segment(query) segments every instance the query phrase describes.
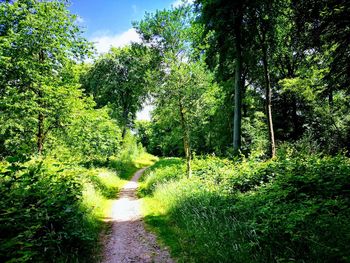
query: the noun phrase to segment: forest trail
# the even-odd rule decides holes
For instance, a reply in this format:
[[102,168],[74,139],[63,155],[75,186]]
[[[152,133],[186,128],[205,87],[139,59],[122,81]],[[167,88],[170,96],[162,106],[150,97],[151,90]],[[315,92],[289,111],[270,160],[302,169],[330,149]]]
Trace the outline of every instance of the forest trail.
[[156,240],[156,236],[146,231],[142,219],[140,208],[141,204],[139,199],[137,199],[136,192],[138,185],[138,181],[145,169],[144,168],[136,172],[132,178],[122,189],[119,194],[119,198],[114,201],[109,219],[112,223],[112,231],[105,237],[106,243],[102,263],[127,263],[132,262],[149,263],[153,262],[166,263],[170,263],[174,262],[170,257],[169,252],[158,245]]

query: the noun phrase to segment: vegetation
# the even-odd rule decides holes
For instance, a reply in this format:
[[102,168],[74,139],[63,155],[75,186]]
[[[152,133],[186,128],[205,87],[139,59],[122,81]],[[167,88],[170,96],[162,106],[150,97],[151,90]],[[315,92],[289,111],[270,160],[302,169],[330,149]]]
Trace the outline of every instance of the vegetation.
[[[145,172],[139,192],[144,201],[144,212],[147,223],[171,249],[174,257],[184,262],[350,262],[350,205],[350,160],[349,26],[350,8],[347,0],[300,1],[296,0],[256,0],[248,1],[198,0],[151,13],[133,24],[142,41],[122,48],[112,48],[108,53],[93,57],[93,45],[85,39],[65,0],[13,0],[0,3],[0,262],[91,262],[99,260],[99,238],[110,203],[124,183],[138,168],[152,165],[158,159],[151,154],[163,157]],[[154,106],[151,121],[136,121],[136,114],[146,100]]]
[[[197,1],[195,8],[187,5],[170,10],[158,11],[153,16],[149,15],[135,26],[143,38],[146,46],[152,43],[151,47],[161,55],[160,66],[163,70],[152,72],[152,76],[161,75],[150,80],[150,84],[155,86],[153,94],[155,108],[152,120],[147,129],[149,134],[147,149],[152,153],[165,156],[170,155],[181,156],[186,155],[186,149],[180,145],[184,137],[180,114],[173,111],[174,106],[163,102],[164,86],[172,84],[172,92],[182,86],[174,85],[166,78],[176,73],[176,68],[169,66],[169,59],[177,65],[182,60],[189,64],[207,65],[202,66],[206,76],[214,74],[213,78],[208,77],[202,84],[198,83],[187,94],[185,86],[181,89],[192,102],[185,112],[198,110],[199,117],[193,126],[187,125],[190,149],[197,154],[209,154],[214,153],[219,156],[246,155],[260,153],[262,158],[273,157],[280,143],[296,141],[304,137],[310,137],[319,144],[321,150],[330,154],[349,149],[348,141],[349,133],[349,91],[343,81],[348,78],[343,67],[336,73],[332,56],[338,56],[333,52],[339,52],[344,60],[348,44],[347,32],[342,23],[334,21],[330,18],[335,11],[329,7],[334,5],[338,16],[348,11],[346,2],[326,1],[330,5],[304,4],[298,1],[243,1],[227,2],[219,1]],[[239,34],[233,25],[241,19]],[[197,74],[193,69],[189,69],[186,75]],[[168,60],[166,53],[175,52]],[[176,118],[169,118],[170,113],[176,114]],[[310,38],[316,38],[315,43],[310,43]],[[325,36],[337,34],[331,39]],[[304,16],[311,11],[313,16]],[[319,22],[322,26],[313,29]],[[171,37],[177,39],[173,45]],[[337,73],[341,77],[334,79]],[[236,41],[240,42],[236,48]]]
[[100,57],[90,69],[81,77],[82,87],[89,93],[93,94],[99,107],[109,105],[112,110],[112,115],[118,120],[118,124],[122,127],[122,138],[124,138],[128,128],[131,128],[136,117],[136,113],[141,107],[143,102],[147,96],[147,88],[144,77],[150,62],[151,58],[147,53],[147,49],[135,44],[134,46],[117,49],[118,48],[112,48],[109,53]]
[[284,157],[281,153],[277,159],[264,162],[258,162],[247,160],[237,164],[230,161],[212,157],[207,157],[193,160],[193,177],[189,179],[185,176],[184,165],[180,158],[163,159],[148,170],[139,193],[146,197],[144,214],[148,225],[159,234],[162,241],[171,248],[173,255],[183,262],[348,262],[350,258],[349,250],[350,232],[348,220],[350,214],[349,201],[350,164],[349,159],[341,156],[329,157],[322,157],[318,155],[294,154],[287,153]]
[[[176,75],[181,66],[174,68],[162,61],[161,65],[167,65],[157,83],[161,90],[154,90],[155,106],[151,122],[137,122],[136,129],[140,140],[151,153],[166,156],[187,157],[187,169],[180,158],[164,158],[146,172],[139,193],[144,199],[146,223],[158,233],[165,244],[170,246],[174,257],[185,262],[349,262],[349,229],[346,222],[349,217],[349,174],[348,144],[344,138],[348,138],[349,96],[344,79],[349,79],[343,68],[336,68],[332,59],[339,61],[338,52],[347,60],[348,32],[341,22],[332,19],[349,13],[348,3],[333,1],[305,3],[301,1],[214,1],[198,0],[193,6],[185,3],[180,7],[148,15],[136,27],[146,43],[161,42],[160,47],[173,47],[171,36],[176,36],[177,55],[172,57],[175,63],[184,58],[188,65],[200,65],[207,76],[215,75],[200,83],[193,80],[183,87],[184,76],[173,83],[167,79]],[[187,96],[177,100],[191,106],[187,110],[175,112],[176,106],[162,101],[162,93],[166,88],[168,94],[179,89]],[[182,112],[189,114],[198,110],[194,125],[181,125]],[[154,44],[153,49],[165,56],[166,52]],[[192,69],[184,75],[201,75]],[[166,34],[167,30],[174,32],[174,27],[183,33]],[[188,179],[189,163],[192,177]],[[183,149],[178,143],[184,139]],[[159,23],[160,16],[165,22]],[[341,77],[335,80],[336,73]]]
[[[51,261],[53,256],[56,262],[89,262],[99,259],[99,234],[106,226],[105,221],[110,211],[111,200],[115,198],[119,190],[137,169],[152,164],[155,159],[150,155],[140,152],[136,145],[132,145],[122,151],[121,155],[106,162],[96,161],[87,163],[64,163],[52,157],[37,157],[25,162],[20,162],[15,159],[9,159],[1,163],[0,193],[2,197],[0,203],[1,222],[0,227],[0,257],[2,262],[24,262],[28,261],[43,262]],[[137,149],[132,154],[131,151]]]
[[98,261],[100,253],[99,236],[106,226],[104,221],[109,213],[111,200],[115,198],[119,190],[138,168],[152,164],[156,158],[144,152],[143,147],[137,143],[135,137],[120,124],[116,109],[108,105],[101,105],[99,99],[87,96],[81,87],[80,80],[86,75],[90,67],[80,61],[91,53],[91,44],[81,37],[81,31],[75,21],[76,17],[68,12],[66,1],[1,1],[0,8],[0,141],[0,262],[87,262]]

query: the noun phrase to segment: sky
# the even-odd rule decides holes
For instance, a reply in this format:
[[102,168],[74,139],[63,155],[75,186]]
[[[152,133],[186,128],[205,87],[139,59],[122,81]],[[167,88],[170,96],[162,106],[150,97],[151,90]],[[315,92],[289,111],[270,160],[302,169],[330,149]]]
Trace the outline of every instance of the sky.
[[170,8],[173,5],[179,5],[182,0],[98,0],[71,0],[71,4],[70,9],[72,13],[78,15],[78,21],[81,27],[85,28],[85,36],[91,41],[96,42],[95,46],[98,52],[102,53],[108,51],[111,45],[118,46],[123,46],[133,41],[138,41],[139,39],[136,32],[132,27],[132,21],[141,20],[146,12],[153,12],[158,9]]
[[[108,51],[111,46],[123,47],[132,41],[136,42],[141,41],[136,32],[132,27],[132,21],[136,21],[141,20],[146,12],[153,12],[159,9],[167,9],[172,6],[177,6],[181,4],[181,0],[97,0],[71,0],[71,4],[70,9],[72,13],[78,16],[77,23],[83,28],[85,37],[90,41],[94,42],[98,53],[103,53]],[[144,105],[143,109],[137,113],[137,119],[142,120],[150,120],[150,112],[152,109],[152,105]]]

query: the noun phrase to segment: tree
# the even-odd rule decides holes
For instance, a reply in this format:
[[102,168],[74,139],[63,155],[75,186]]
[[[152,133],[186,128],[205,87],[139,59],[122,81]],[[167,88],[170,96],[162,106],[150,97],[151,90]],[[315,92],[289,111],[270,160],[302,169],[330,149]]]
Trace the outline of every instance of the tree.
[[100,57],[86,74],[82,77],[81,81],[84,89],[89,93],[93,94],[94,98],[97,103],[97,107],[101,107],[109,105],[112,110],[112,116],[115,117],[122,128],[122,137],[124,139],[127,129],[131,127],[136,117],[136,112],[141,108],[143,103],[147,96],[146,72],[150,69],[151,58],[147,49],[138,45],[133,46],[121,48],[112,48],[107,54]]
[[[33,137],[36,137],[36,147],[39,154],[43,151],[44,143],[48,135],[52,130],[62,126],[65,118],[69,116],[71,99],[78,87],[76,84],[66,82],[61,76],[72,64],[74,60],[82,58],[89,53],[89,44],[80,35],[81,31],[74,21],[76,17],[69,13],[65,1],[56,1],[18,0],[13,2],[8,1],[0,3],[0,33],[1,37],[0,48],[0,82],[1,138],[5,145],[3,151],[33,153]],[[16,139],[21,146],[18,149]],[[16,118],[21,121],[15,122]]]
[[214,51],[208,51],[212,54],[219,54],[219,63],[222,69],[225,60],[230,59],[234,59],[234,106],[233,129],[233,146],[234,154],[238,156],[241,146],[241,125],[242,115],[241,111],[242,103],[242,91],[244,80],[244,67],[243,62],[244,54],[244,50],[242,50],[244,39],[242,33],[244,29],[243,20],[246,8],[244,1],[231,1],[227,2],[220,0],[212,1],[198,0],[196,2],[201,14],[200,22],[205,26],[205,34],[210,34],[209,42]]
[[[265,108],[268,131],[269,145],[268,155],[273,158],[276,153],[276,147],[274,131],[272,107],[272,101],[273,79],[277,79],[272,73],[276,63],[274,55],[283,44],[284,39],[279,43],[279,32],[278,23],[284,20],[283,16],[285,15],[284,10],[288,9],[289,2],[272,1],[259,0],[251,2],[247,12],[247,27],[251,33],[250,39],[248,47],[253,51],[257,51],[254,57],[254,52],[251,52],[252,56],[247,71],[249,81],[255,85],[259,86],[265,90]],[[288,27],[282,29],[282,31],[288,31]]]
[[[193,122],[197,112],[200,107],[200,100],[208,89],[213,86],[211,76],[206,70],[205,66],[201,62],[193,59],[191,41],[194,33],[191,26],[193,22],[193,14],[190,5],[183,5],[183,6],[169,10],[158,11],[154,14],[147,14],[145,19],[133,25],[142,37],[144,43],[150,46],[158,53],[159,65],[160,70],[159,74],[154,73],[150,81],[153,85],[153,96],[155,100],[157,115],[171,120],[180,128],[183,144],[183,150],[186,160],[187,172],[187,176],[191,177],[191,131],[193,127]],[[161,112],[167,112],[167,116]]]
[[327,91],[330,104],[332,103],[332,91],[339,89],[348,89],[350,82],[350,36],[349,25],[350,5],[349,1],[344,0],[298,1],[292,1],[295,17],[294,17],[298,33],[297,37],[305,49],[312,50],[323,53],[327,52],[331,60],[329,61],[330,71],[325,77],[325,81],[329,84]]
[[[282,5],[275,1],[239,1],[227,2],[219,0],[213,1],[199,0],[197,3],[197,8],[200,13],[200,17],[199,22],[203,24],[205,28],[203,39],[208,39],[210,45],[205,50],[208,55],[207,61],[212,68],[217,71],[217,76],[224,83],[230,82],[234,84],[234,101],[233,136],[234,154],[237,155],[241,149],[241,135],[242,101],[248,86],[260,87],[265,89],[265,108],[270,144],[269,155],[273,157],[275,154],[275,142],[272,115],[272,84],[270,71],[272,66],[272,56],[275,43],[274,39],[276,20],[276,13],[278,17]],[[247,112],[247,106],[245,102],[243,106],[245,114]],[[233,93],[229,88],[227,97]]]
[[274,132],[272,116],[272,90],[270,77],[269,62],[269,54],[271,51],[270,45],[271,41],[271,34],[273,39],[273,33],[270,32],[274,30],[272,22],[272,15],[271,10],[275,11],[271,1],[267,1],[264,5],[259,5],[261,12],[257,12],[258,29],[257,30],[260,44],[262,53],[262,59],[264,71],[265,84],[266,110],[268,129],[269,133],[270,147],[270,156],[275,158],[276,150]]
[[158,108],[165,107],[173,110],[168,112],[167,118],[171,120],[176,124],[180,125],[182,133],[183,147],[185,155],[187,168],[187,174],[189,178],[191,175],[191,146],[192,138],[191,133],[196,126],[201,126],[201,122],[204,122],[208,117],[207,113],[210,106],[212,106],[205,101],[206,96],[213,93],[212,90],[216,89],[216,86],[212,84],[212,76],[205,70],[205,66],[199,62],[193,62],[191,63],[183,63],[171,65],[169,74],[165,78],[162,87],[162,92],[158,98]]

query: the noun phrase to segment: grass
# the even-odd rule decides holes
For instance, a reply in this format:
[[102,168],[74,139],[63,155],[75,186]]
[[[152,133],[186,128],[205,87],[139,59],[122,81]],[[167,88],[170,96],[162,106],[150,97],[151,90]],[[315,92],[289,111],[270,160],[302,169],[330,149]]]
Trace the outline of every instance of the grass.
[[[166,208],[160,200],[148,197],[144,197],[142,200],[142,212],[144,220],[146,223],[146,228],[150,231],[156,233],[157,236],[160,237],[158,241],[163,245],[171,248],[171,254],[173,258],[179,259],[181,255],[185,251],[184,246],[186,245],[186,241],[182,242],[181,237],[184,235],[181,232],[181,228],[177,227],[176,223],[173,220],[168,214]],[[178,262],[183,262],[182,260]],[[191,262],[190,260],[186,262]]]
[[350,215],[350,197],[348,189],[350,182],[350,160],[342,156],[329,157],[314,155],[302,155],[262,162],[243,160],[241,164],[210,157],[193,160],[193,177],[189,179],[185,178],[184,165],[181,159],[162,159],[146,171],[138,194],[143,197],[143,213],[148,228],[157,233],[162,243],[170,247],[172,256],[180,262],[320,262],[350,262],[350,228],[348,222]]
[[93,254],[95,254],[94,259],[96,261],[100,261],[101,257],[101,249],[104,241],[102,237],[106,233],[110,231],[111,224],[108,220],[110,216],[111,207],[113,202],[121,188],[124,186],[136,171],[141,168],[152,165],[159,158],[144,152],[132,160],[124,161],[124,162],[115,159],[110,161],[108,168],[91,168],[88,170],[89,174],[88,179],[84,181],[83,186],[82,210],[86,211],[91,230],[96,234],[101,233],[101,241],[95,249]]
[[[70,163],[63,163],[53,158],[34,158],[24,163],[16,161],[4,161],[0,163],[1,175],[0,180],[0,262],[99,262],[101,249],[100,234],[108,230],[109,225],[106,221],[110,211],[112,200],[116,198],[119,191],[136,170],[146,165],[150,165],[157,158],[147,154],[142,154],[128,161],[115,159],[109,162],[96,161],[88,164]],[[118,161],[118,166],[114,167],[113,161]]]
[[87,171],[89,176],[85,177],[83,184],[82,198],[81,203],[80,210],[84,212],[85,216],[85,221],[88,222],[88,228],[91,232],[91,236],[93,236],[97,244],[92,250],[91,256],[91,260],[98,262],[101,257],[102,243],[97,243],[96,241],[99,240],[99,235],[109,231],[109,226],[106,220],[109,216],[109,211],[110,211],[113,199],[116,198],[117,194],[119,191],[127,181],[119,178],[115,171],[105,168],[91,168]]

